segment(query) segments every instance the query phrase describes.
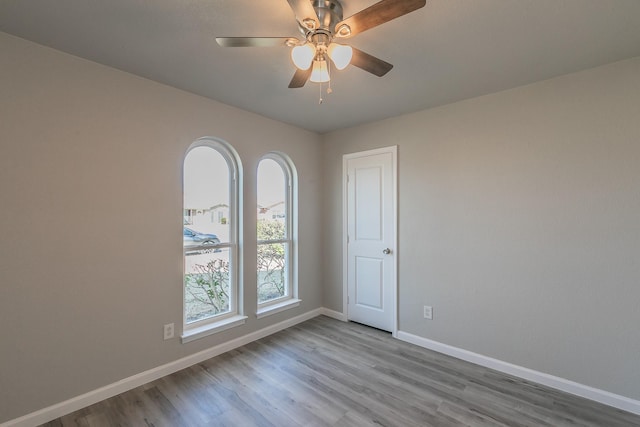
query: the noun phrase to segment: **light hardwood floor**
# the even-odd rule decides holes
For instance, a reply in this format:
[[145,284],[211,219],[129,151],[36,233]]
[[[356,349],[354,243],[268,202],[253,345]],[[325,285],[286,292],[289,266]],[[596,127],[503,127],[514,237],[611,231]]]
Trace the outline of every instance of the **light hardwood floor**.
[[45,424],[54,426],[346,426],[640,426],[640,417],[462,361],[393,339],[390,334],[354,323],[345,323],[321,316],[265,338]]

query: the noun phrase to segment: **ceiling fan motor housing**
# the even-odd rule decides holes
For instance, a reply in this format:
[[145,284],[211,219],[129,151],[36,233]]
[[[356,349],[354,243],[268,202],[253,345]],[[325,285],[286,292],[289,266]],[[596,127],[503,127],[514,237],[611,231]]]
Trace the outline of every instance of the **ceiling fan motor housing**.
[[310,0],[317,15],[319,22],[319,27],[311,30],[301,25],[300,28],[307,39],[311,39],[312,36],[316,34],[322,34],[328,36],[329,39],[333,38],[333,31],[336,25],[343,20],[343,9],[341,3],[336,0]]

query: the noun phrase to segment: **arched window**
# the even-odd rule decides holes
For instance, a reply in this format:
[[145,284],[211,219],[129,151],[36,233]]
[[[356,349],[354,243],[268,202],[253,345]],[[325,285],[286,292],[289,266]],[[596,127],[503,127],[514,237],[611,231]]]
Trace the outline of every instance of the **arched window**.
[[244,322],[245,317],[241,316],[239,304],[238,256],[238,243],[240,220],[239,198],[240,190],[240,162],[233,148],[226,143],[208,138],[202,138],[193,143],[185,156],[183,168],[183,194],[184,302],[184,324],[183,343]]
[[295,205],[296,195],[296,181],[295,170],[290,160],[282,153],[269,153],[262,158],[257,168],[257,270],[258,316],[277,311],[298,304],[296,281],[296,226],[297,222]]

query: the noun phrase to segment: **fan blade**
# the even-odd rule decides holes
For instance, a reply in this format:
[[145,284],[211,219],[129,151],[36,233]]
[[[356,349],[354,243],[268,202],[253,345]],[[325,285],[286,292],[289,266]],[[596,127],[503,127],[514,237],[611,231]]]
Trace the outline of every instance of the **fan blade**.
[[291,8],[294,12],[296,18],[299,23],[304,27],[310,30],[319,28],[320,24],[316,13],[314,9],[311,1],[307,0],[287,0]]
[[300,43],[297,39],[289,37],[217,37],[216,40],[219,45],[223,47],[284,47]]
[[303,87],[306,83],[310,76],[312,71],[312,67],[309,67],[309,69],[305,70],[296,69],[296,71],[288,87],[291,88],[299,88]]
[[353,54],[352,59],[350,64],[369,72],[379,77],[383,76],[390,71],[393,67],[393,65],[387,62],[375,57],[353,47]]
[[[375,4],[338,23],[335,28],[336,37],[349,37],[377,26],[409,13],[425,6],[427,0],[383,0]],[[351,31],[345,31],[344,28],[349,28]]]

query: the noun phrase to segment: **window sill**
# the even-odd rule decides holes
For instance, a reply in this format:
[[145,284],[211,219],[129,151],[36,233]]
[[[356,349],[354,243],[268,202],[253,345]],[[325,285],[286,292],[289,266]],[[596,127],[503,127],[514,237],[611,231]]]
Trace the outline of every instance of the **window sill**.
[[256,315],[258,319],[284,311],[295,307],[299,306],[302,300],[293,298],[285,301],[263,307],[258,309]]
[[181,342],[184,344],[228,329],[245,324],[247,317],[248,316],[236,315],[225,319],[196,328],[184,331],[181,337]]

